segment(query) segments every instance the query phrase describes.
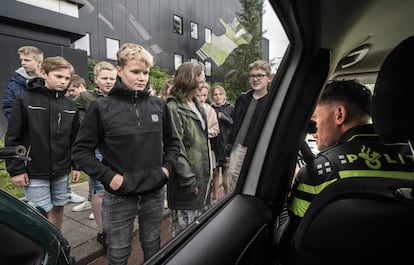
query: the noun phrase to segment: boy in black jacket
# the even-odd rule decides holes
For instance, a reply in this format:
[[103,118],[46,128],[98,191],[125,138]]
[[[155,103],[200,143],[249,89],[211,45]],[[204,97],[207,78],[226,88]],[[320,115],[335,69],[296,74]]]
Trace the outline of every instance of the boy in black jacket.
[[[25,162],[17,160],[7,161],[7,169],[12,179],[13,184],[24,188],[26,198],[30,203],[43,208],[48,214],[48,219],[60,230],[63,219],[63,207],[67,202],[67,183],[72,164],[71,155],[71,147],[79,127],[79,115],[75,103],[64,96],[66,88],[74,71],[73,66],[61,56],[47,58],[43,61],[41,69],[41,78],[35,78],[29,82],[27,92],[22,94],[15,100],[5,139],[5,146],[23,145],[27,148],[31,161]],[[80,171],[73,170],[73,181],[78,182],[80,175]]]
[[[149,96],[148,86],[150,68],[153,64],[153,56],[141,46],[136,44],[126,43],[117,51],[117,81],[107,97],[98,98],[90,104],[82,124],[72,152],[74,160],[90,177],[101,180],[105,188],[102,209],[103,225],[107,238],[107,254],[108,264],[127,264],[132,245],[134,221],[137,214],[139,218],[141,244],[143,248],[145,262],[160,249],[160,234],[163,211],[164,191],[163,187],[174,170],[174,166],[177,162],[179,151],[179,140],[168,107],[161,98]],[[96,147],[100,150],[103,156],[102,163],[95,156]]]

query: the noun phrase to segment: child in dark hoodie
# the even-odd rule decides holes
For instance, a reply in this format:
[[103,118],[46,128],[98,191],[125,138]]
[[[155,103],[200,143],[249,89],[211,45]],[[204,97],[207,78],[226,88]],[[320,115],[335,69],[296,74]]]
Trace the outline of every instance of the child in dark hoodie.
[[17,69],[9,82],[6,87],[4,92],[2,109],[7,120],[9,119],[14,101],[22,92],[26,91],[26,86],[29,81],[36,77],[40,77],[40,71],[41,65],[43,61],[43,52],[38,48],[34,46],[23,46],[18,49],[18,53],[21,64],[21,67]]
[[[6,161],[7,169],[14,185],[24,188],[26,199],[33,205],[42,207],[48,214],[48,219],[60,230],[63,219],[63,207],[67,202],[67,183],[72,164],[71,155],[71,148],[79,127],[79,116],[77,108],[73,101],[64,96],[71,76],[74,72],[73,66],[61,56],[47,58],[43,61],[41,69],[41,78],[35,78],[29,82],[27,92],[23,93],[15,100],[9,121],[5,141],[5,146],[13,146],[22,145],[26,147],[31,161],[25,162],[17,160]],[[80,171],[72,170],[73,181],[78,182],[80,175]]]
[[[138,214],[141,244],[144,251],[145,262],[160,249],[160,240],[161,223],[163,215],[164,186],[173,172],[178,159],[180,144],[167,104],[161,99],[149,95],[149,77],[150,69],[153,65],[153,56],[139,44],[126,43],[117,51],[117,81],[107,97],[98,98],[91,103],[84,118],[72,151],[74,161],[79,164],[81,170],[87,173],[91,177],[102,181],[105,188],[102,209],[103,227],[107,237],[107,254],[108,264],[127,264],[132,245],[134,221]],[[94,156],[97,147],[103,155],[102,163]]]

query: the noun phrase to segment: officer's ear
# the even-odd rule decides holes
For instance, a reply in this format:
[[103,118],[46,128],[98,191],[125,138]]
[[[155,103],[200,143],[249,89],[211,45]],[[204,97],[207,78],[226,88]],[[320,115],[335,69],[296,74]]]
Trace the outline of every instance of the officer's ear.
[[345,122],[347,115],[347,110],[345,106],[343,105],[338,105],[335,109],[335,114],[334,112],[335,118],[335,122],[336,120],[337,125],[341,125]]

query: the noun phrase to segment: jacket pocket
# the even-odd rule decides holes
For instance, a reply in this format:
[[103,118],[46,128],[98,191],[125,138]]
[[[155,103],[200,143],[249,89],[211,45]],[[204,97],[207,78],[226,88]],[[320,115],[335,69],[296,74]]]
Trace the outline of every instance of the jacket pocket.
[[131,172],[125,172],[123,175],[124,179],[122,184],[120,188],[116,191],[109,189],[111,193],[121,196],[136,195],[143,195],[149,193],[162,187],[168,182],[168,177],[164,173],[160,167],[147,169]]

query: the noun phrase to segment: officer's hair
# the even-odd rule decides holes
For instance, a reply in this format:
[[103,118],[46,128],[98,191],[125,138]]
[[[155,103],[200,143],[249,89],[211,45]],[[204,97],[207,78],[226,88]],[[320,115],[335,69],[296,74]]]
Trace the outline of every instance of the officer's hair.
[[348,108],[348,114],[350,119],[360,119],[361,116],[365,117],[366,116],[371,117],[371,99],[372,95],[370,90],[365,86],[359,83],[354,80],[344,80],[342,81],[334,81],[326,85],[319,99],[318,103],[341,102],[345,103]]

